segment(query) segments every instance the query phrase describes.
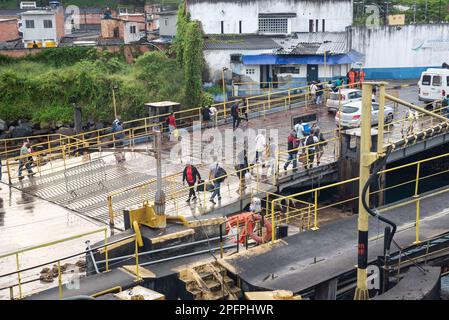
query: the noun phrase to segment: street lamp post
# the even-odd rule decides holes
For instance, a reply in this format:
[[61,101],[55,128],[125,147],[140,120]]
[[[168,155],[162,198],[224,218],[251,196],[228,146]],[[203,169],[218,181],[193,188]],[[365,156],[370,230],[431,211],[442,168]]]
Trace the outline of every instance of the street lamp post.
[[119,89],[118,88],[118,86],[116,83],[114,86],[113,84],[112,91],[113,102],[114,112],[115,118],[117,118],[117,110],[116,105],[115,90]]
[[225,71],[229,68],[223,67],[222,70],[222,82],[223,100],[223,109],[224,117],[226,120],[226,96],[225,79]]

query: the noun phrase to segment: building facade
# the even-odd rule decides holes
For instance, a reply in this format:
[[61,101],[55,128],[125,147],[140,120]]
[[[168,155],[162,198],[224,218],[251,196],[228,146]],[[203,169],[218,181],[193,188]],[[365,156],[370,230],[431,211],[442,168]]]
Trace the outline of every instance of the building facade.
[[19,38],[18,21],[19,20],[15,18],[11,19],[1,19],[0,17],[0,42],[16,40]]
[[298,86],[307,82],[335,79],[346,75],[352,64],[361,59],[361,55],[351,54],[348,46],[346,28],[353,23],[353,0],[325,0],[321,1],[307,0],[246,0],[242,1],[230,0],[187,0],[187,7],[192,19],[200,22],[206,36],[204,54],[209,71],[210,81],[217,82],[223,68],[232,70],[225,75],[237,82],[257,82],[262,87],[273,83],[288,82]]
[[187,0],[188,10],[193,20],[201,21],[203,29],[206,34],[291,34],[297,32],[335,32],[344,31],[346,26],[351,25],[353,20],[353,0],[347,0],[241,0]]
[[22,40],[25,47],[29,48],[38,47],[38,48],[45,47],[53,47],[57,46],[64,35],[64,15],[62,7],[56,9],[38,10],[25,11],[21,13],[21,17],[22,33],[23,33]]

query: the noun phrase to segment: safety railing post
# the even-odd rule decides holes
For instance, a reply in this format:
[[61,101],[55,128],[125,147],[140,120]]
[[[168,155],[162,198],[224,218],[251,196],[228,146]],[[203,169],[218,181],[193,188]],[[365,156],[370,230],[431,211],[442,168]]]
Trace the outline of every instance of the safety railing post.
[[238,254],[239,250],[239,239],[240,231],[239,224],[240,226],[240,222],[238,219],[236,229],[236,251]]
[[415,242],[414,240],[413,244],[418,244],[421,242],[420,239],[419,234],[420,236],[420,201],[419,197],[417,197],[415,202],[416,204],[416,212],[415,231]]
[[16,253],[16,265],[17,269],[18,283],[19,293],[19,297],[21,300],[23,296],[22,292],[21,277],[20,270],[19,255],[20,254]]
[[272,236],[272,241],[273,245],[276,239],[275,232],[275,224],[274,211],[274,207],[275,207],[274,203],[276,200],[277,199],[273,199],[273,201],[271,203],[271,218]]
[[58,287],[59,295],[59,299],[62,300],[62,279],[61,270],[60,261],[57,262],[58,278]]
[[114,233],[114,215],[113,208],[112,195],[109,195],[108,198],[108,202],[109,220],[109,224],[112,236]]
[[135,238],[135,254],[136,272],[136,280],[134,281],[137,281],[141,279],[140,275],[139,264],[139,255],[137,235]]
[[220,258],[223,258],[223,224],[220,224],[219,229],[220,245]]
[[317,220],[317,214],[318,196],[318,192],[316,189],[314,192],[314,227],[311,229],[315,231],[319,229],[318,227]]
[[420,167],[420,161],[419,163],[418,161],[416,170],[415,187],[415,191],[414,196],[416,197],[418,196],[419,186]]
[[105,249],[104,247],[105,253],[105,271],[108,272],[109,272],[109,267],[108,250],[108,244],[107,233],[107,229],[105,229],[104,232],[104,239]]

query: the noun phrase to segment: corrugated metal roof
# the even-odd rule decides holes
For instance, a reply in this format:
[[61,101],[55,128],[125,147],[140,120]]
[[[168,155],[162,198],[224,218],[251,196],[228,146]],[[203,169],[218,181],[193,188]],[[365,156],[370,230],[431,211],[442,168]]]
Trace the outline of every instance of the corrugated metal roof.
[[325,50],[332,54],[340,54],[348,52],[347,46],[346,33],[344,32],[319,32],[317,33],[294,33],[291,37],[277,38],[274,39],[277,43],[281,45],[286,53],[297,54],[324,54]]
[[259,36],[254,36],[212,36],[205,39],[204,46],[204,50],[247,50],[276,49],[280,49],[283,47],[269,37]]

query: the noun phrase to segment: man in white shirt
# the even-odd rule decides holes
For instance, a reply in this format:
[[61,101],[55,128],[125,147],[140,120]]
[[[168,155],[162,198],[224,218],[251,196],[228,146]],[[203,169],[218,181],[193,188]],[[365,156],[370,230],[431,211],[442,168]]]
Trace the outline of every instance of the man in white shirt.
[[311,98],[314,102],[315,104],[317,103],[316,99],[317,99],[316,93],[318,88],[315,82],[312,82],[311,86],[310,84],[310,90]]
[[266,140],[265,136],[261,133],[260,133],[256,136],[255,140],[256,146],[256,154],[254,162],[255,165],[262,157],[262,155],[265,150],[266,146]]

